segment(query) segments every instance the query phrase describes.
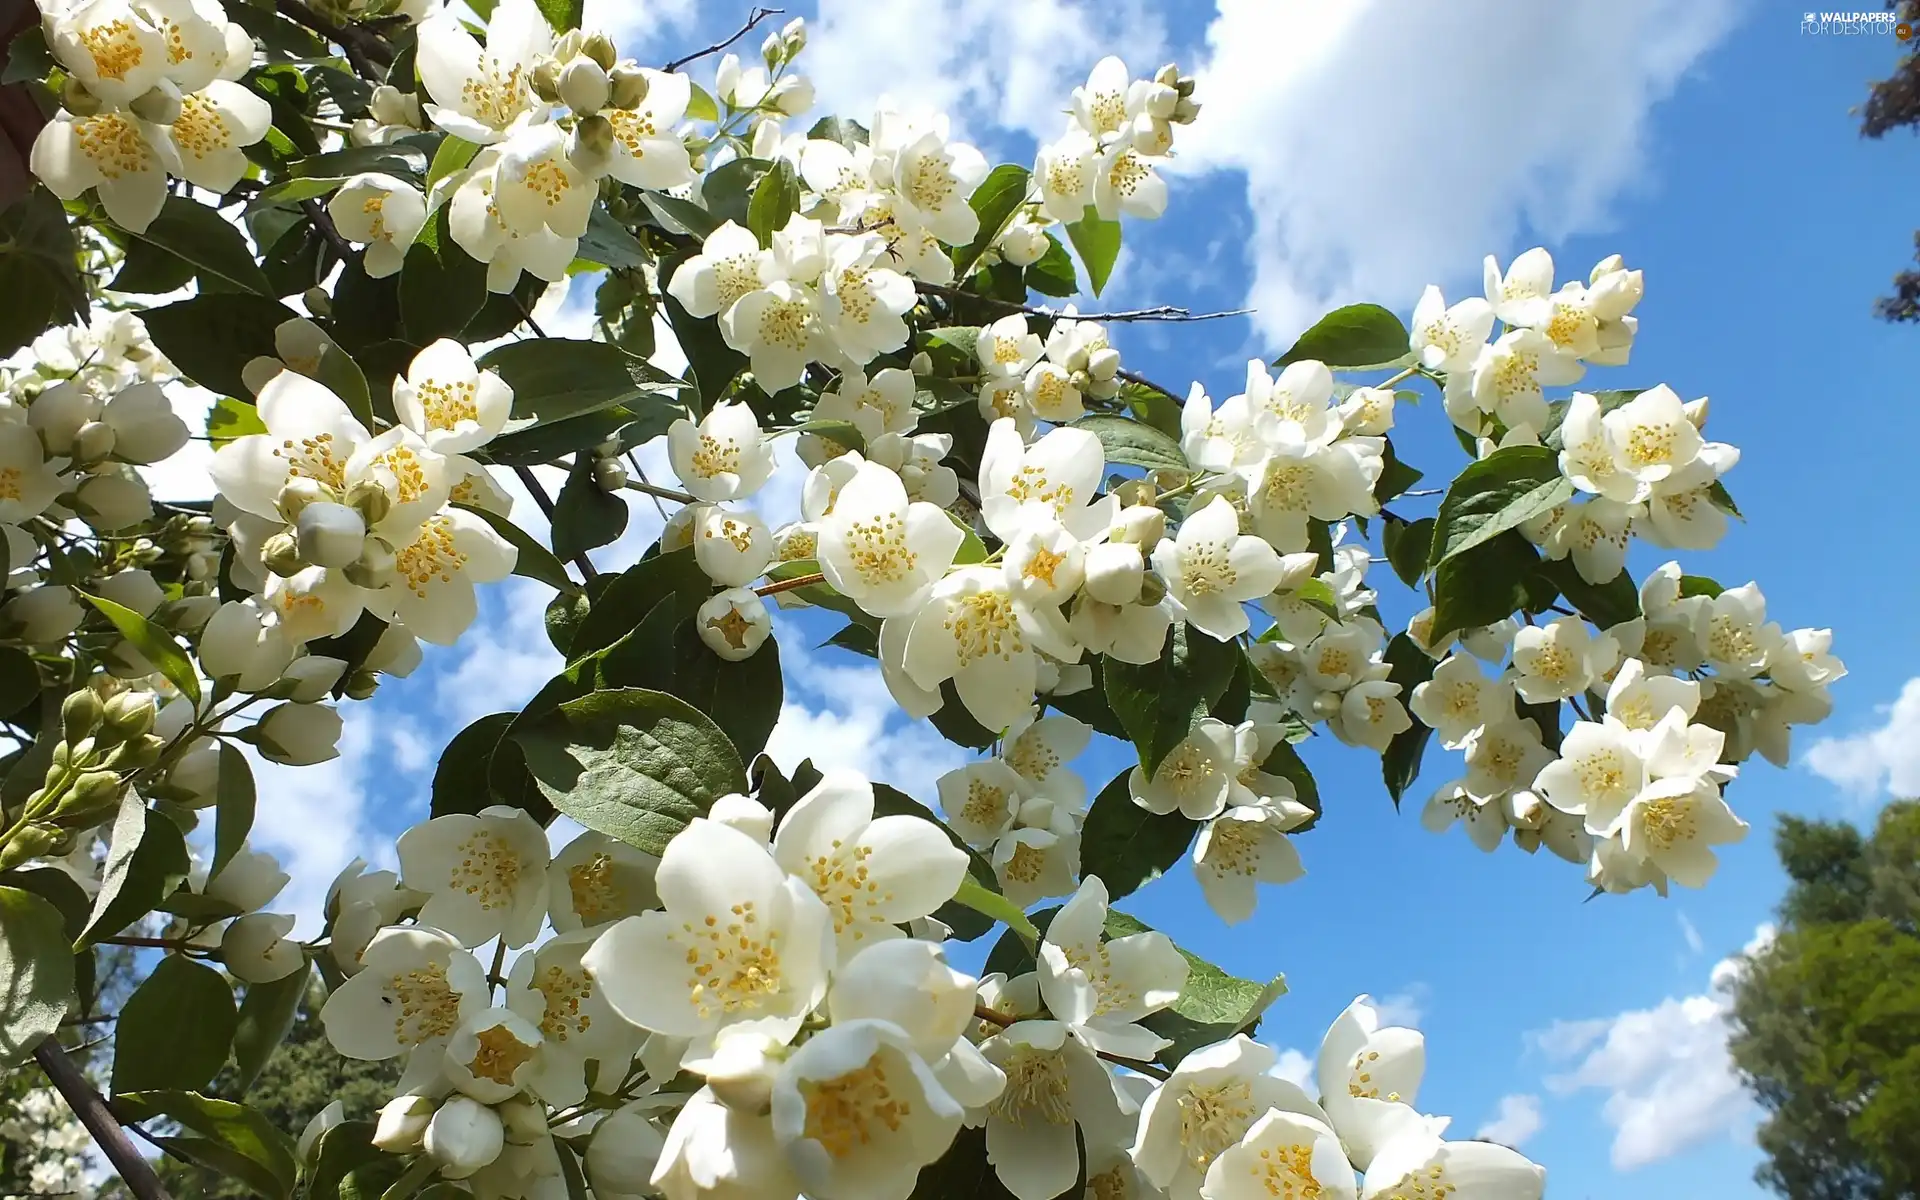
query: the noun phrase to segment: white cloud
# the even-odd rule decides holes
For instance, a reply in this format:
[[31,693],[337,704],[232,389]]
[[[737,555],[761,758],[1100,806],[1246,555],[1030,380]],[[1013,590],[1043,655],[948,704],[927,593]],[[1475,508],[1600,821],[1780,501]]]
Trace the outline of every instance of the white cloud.
[[1897,796],[1920,795],[1920,676],[1908,680],[1895,701],[1876,710],[1886,718],[1878,727],[1839,737],[1824,737],[1806,749],[1801,762],[1820,777],[1863,798],[1871,798],[1883,790]]
[[[1528,1038],[1551,1062],[1572,1063],[1568,1070],[1545,1079],[1548,1090],[1559,1096],[1591,1089],[1605,1094],[1601,1116],[1615,1131],[1609,1158],[1617,1170],[1630,1170],[1665,1158],[1714,1137],[1733,1134],[1746,1126],[1753,1105],[1735,1074],[1727,1051],[1729,988],[1741,970],[1739,957],[1717,962],[1702,993],[1665,1000],[1651,1008],[1626,1011],[1611,1017],[1558,1022]],[[1771,942],[1773,928],[1763,924],[1743,952],[1751,954]]]
[[1316,1092],[1314,1081],[1315,1069],[1314,1061],[1306,1054],[1295,1048],[1288,1047],[1280,1050],[1275,1065],[1268,1070],[1267,1074],[1295,1083],[1312,1095]]
[[1676,916],[1685,942],[1691,954],[1700,954],[1703,949],[1703,940],[1698,930],[1685,914],[1676,912]]
[[1268,336],[1288,337],[1335,303],[1368,298],[1404,311],[1426,281],[1474,279],[1483,253],[1511,253],[1523,227],[1550,240],[1604,227],[1611,202],[1643,179],[1647,114],[1733,23],[1733,0],[1621,0],[1603,5],[1521,5],[1485,0],[1408,7],[1370,0],[1331,5],[1302,0],[1220,0],[1197,73],[1203,114],[1180,138],[1182,171],[1244,170],[1253,225],[1251,305]]
[[1532,1094],[1509,1094],[1500,1099],[1494,1116],[1477,1130],[1474,1136],[1518,1148],[1540,1130],[1545,1124],[1540,1097]]
[[1401,991],[1384,996],[1372,997],[1371,1002],[1377,1013],[1382,1026],[1418,1027],[1424,1012],[1424,1005],[1431,991],[1425,983],[1414,983]]
[[877,665],[835,665],[809,649],[790,624],[780,649],[788,691],[781,714],[766,751],[784,770],[790,770],[804,759],[811,759],[817,768],[850,768],[932,804],[938,776],[963,764],[969,756],[923,723],[907,721],[886,690]]
[[268,908],[299,917],[295,935],[309,939],[319,934],[326,892],[338,872],[357,856],[379,868],[395,865],[393,841],[373,825],[368,803],[384,722],[393,719],[370,704],[342,704],[343,725],[338,758],[312,766],[294,767],[268,763],[249,750],[259,799],[249,840],[253,848],[273,853],[292,880]]

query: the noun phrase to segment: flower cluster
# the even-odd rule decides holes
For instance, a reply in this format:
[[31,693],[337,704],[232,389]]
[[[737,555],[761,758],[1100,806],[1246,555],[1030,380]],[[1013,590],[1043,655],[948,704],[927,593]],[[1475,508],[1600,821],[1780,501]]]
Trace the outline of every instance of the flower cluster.
[[1032,437],[1037,421],[1063,425],[1079,418],[1085,411],[1085,399],[1112,400],[1119,392],[1120,353],[1109,342],[1106,329],[1095,322],[1073,320],[1071,307],[1067,316],[1053,321],[1044,339],[1031,331],[1028,316],[1016,313],[996,321],[981,330],[976,347],[982,374],[978,400],[982,414],[989,419],[1013,418],[1023,437]]
[[92,188],[111,221],[136,234],[145,232],[165,203],[169,176],[219,193],[231,190],[249,168],[243,150],[265,137],[274,117],[267,101],[236,82],[253,65],[254,47],[250,35],[218,8],[188,0],[42,0],[40,6],[47,45],[65,73],[60,85],[61,109],[34,139],[30,168],[57,195],[70,201]]
[[1084,779],[1069,765],[1089,746],[1092,728],[1072,717],[1057,713],[1009,730],[1001,754],[948,772],[938,780],[939,802],[951,830],[991,860],[1003,894],[1023,909],[1044,898],[1071,893],[1080,870],[1080,834],[1085,815],[1086,791]]
[[1132,80],[1122,59],[1108,56],[1096,64],[1084,86],[1074,89],[1068,126],[1060,138],[1041,147],[1032,174],[1040,186],[1040,208],[1054,220],[1067,223],[1078,221],[1090,206],[1102,220],[1117,221],[1122,214],[1145,218],[1160,217],[1166,206],[1166,186],[1155,166],[1172,151],[1174,125],[1191,123],[1201,107],[1193,101],[1194,82],[1169,63],[1150,80]]

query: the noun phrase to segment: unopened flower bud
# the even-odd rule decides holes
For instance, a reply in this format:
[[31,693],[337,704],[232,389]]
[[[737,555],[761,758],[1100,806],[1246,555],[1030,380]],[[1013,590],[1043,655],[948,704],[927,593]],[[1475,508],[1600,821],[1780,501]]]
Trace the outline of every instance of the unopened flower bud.
[[130,102],[129,108],[143,120],[159,125],[171,125],[179,118],[183,109],[182,99],[178,89],[169,82],[163,82]]
[[386,488],[376,480],[360,480],[349,487],[341,502],[357,511],[369,530],[377,526],[391,513],[392,499]]
[[685,1061],[682,1068],[704,1077],[716,1098],[735,1111],[757,1114],[769,1109],[774,1078],[786,1056],[785,1044],[763,1033],[736,1033],[721,1037],[709,1056]]
[[616,492],[624,488],[628,480],[627,468],[616,458],[604,457],[596,460],[593,464],[592,472],[594,483],[603,490],[609,492]]
[[322,655],[305,655],[293,661],[287,668],[282,677],[286,698],[299,703],[314,703],[325,699],[339,680],[347,665],[344,660]]
[[1139,603],[1150,606],[1159,604],[1168,591],[1165,582],[1156,572],[1149,570],[1143,574]]
[[1166,518],[1164,511],[1150,504],[1133,504],[1117,513],[1108,535],[1111,541],[1132,543],[1139,546],[1143,554],[1151,552],[1165,534]]
[[124,790],[119,774],[113,771],[100,770],[85,772],[73,783],[54,814],[53,819],[59,823],[76,828],[97,823],[116,807]]
[[97,694],[88,687],[70,694],[62,704],[61,718],[63,735],[68,742],[76,742],[88,736],[103,717],[103,706]]
[[379,682],[379,672],[361,669],[355,671],[349,676],[343,692],[346,697],[358,701],[368,700],[377,690]]
[[465,1096],[455,1095],[428,1119],[420,1142],[425,1153],[440,1165],[442,1176],[451,1179],[465,1179],[497,1159],[504,1145],[504,1126],[499,1116],[491,1108]]
[[343,723],[339,715],[330,705],[290,703],[281,703],[265,713],[254,728],[255,737],[263,757],[275,762],[296,766],[312,765],[338,757],[338,743]]
[[603,72],[612,70],[618,60],[617,50],[613,42],[605,33],[595,32],[585,36],[581,44],[578,52],[601,68]]
[[529,75],[529,87],[543,103],[555,104],[560,102],[558,83],[560,65],[549,58],[537,64]]
[[1590,272],[1589,281],[1590,285],[1598,282],[1602,277],[1625,269],[1624,257],[1617,253],[1608,256],[1599,261]]
[[1196,120],[1200,113],[1202,106],[1183,96],[1181,100],[1174,110],[1169,120],[1177,124],[1190,124]]
[[1682,407],[1684,417],[1698,430],[1704,430],[1709,414],[1709,397],[1701,397],[1696,400],[1685,402]]
[[376,536],[364,538],[359,556],[344,568],[344,573],[350,581],[359,586],[375,590],[386,586],[393,581],[398,562],[395,550],[385,539]]
[[381,84],[375,87],[369,101],[369,110],[374,120],[383,126],[418,126],[420,113],[417,97],[401,91],[389,84]]
[[4,846],[0,846],[0,870],[9,870],[34,858],[53,856],[63,852],[63,848],[71,844],[69,834],[51,826],[35,823],[16,830]]
[[300,513],[295,523],[297,543],[301,557],[310,564],[336,569],[345,567],[359,558],[366,538],[366,524],[355,509],[339,503],[322,501],[307,505]]
[[702,641],[717,655],[726,661],[741,661],[755,654],[771,635],[771,620],[762,598],[750,589],[739,587],[718,594],[701,605],[695,617],[696,629]]
[[925,376],[933,373],[933,362],[930,354],[924,351],[914,353],[910,361],[909,366],[912,373],[917,376]]
[[569,159],[577,168],[592,174],[609,161],[615,140],[613,127],[607,118],[597,113],[580,119],[575,125],[569,147]]
[[1115,377],[1119,369],[1120,357],[1119,351],[1111,347],[1102,347],[1092,351],[1088,356],[1087,371],[1096,380],[1109,380]]
[[800,53],[807,45],[807,27],[804,18],[796,17],[783,26],[781,37],[786,44],[789,56]]
[[272,573],[283,578],[289,578],[309,566],[301,557],[298,542],[292,533],[284,531],[267,537],[260,547],[263,565]]
[[785,52],[785,45],[783,40],[777,32],[770,32],[763,41],[761,48],[761,56],[763,61],[770,70],[778,67],[783,60]]
[[379,1112],[371,1141],[374,1146],[389,1153],[406,1154],[419,1149],[428,1126],[438,1106],[432,1098],[418,1095],[402,1095],[388,1102]]
[[665,1147],[665,1136],[649,1117],[639,1101],[606,1115],[595,1127],[585,1155],[585,1173],[596,1194],[629,1195],[649,1194],[652,1190],[650,1181]]
[[113,428],[101,421],[91,421],[81,427],[75,434],[71,449],[72,457],[80,464],[96,463],[112,452],[116,436]]
[[114,696],[105,703],[102,714],[102,723],[124,739],[138,738],[153,729],[156,712],[155,698],[150,691],[127,691]]
[[546,1110],[537,1102],[523,1095],[514,1097],[495,1106],[498,1114],[502,1119],[505,1139],[508,1144],[524,1146],[536,1144],[550,1131],[546,1118]]
[[610,81],[605,68],[591,57],[583,56],[572,59],[559,73],[557,91],[561,101],[576,113],[582,115],[596,113],[604,107],[610,95]]
[[610,102],[613,107],[625,110],[635,109],[645,102],[649,91],[648,79],[642,69],[623,63],[610,71]]
[[1342,708],[1342,696],[1334,692],[1321,692],[1314,697],[1310,707],[1313,715],[1323,719],[1329,719],[1339,714]]
[[1140,599],[1145,573],[1145,561],[1138,545],[1124,542],[1108,542],[1091,547],[1086,551],[1083,586],[1088,595],[1104,604],[1125,605]]
[[133,738],[121,744],[107,757],[106,764],[116,770],[124,772],[142,769],[157,762],[167,743],[163,738],[148,734]]
[[77,115],[88,116],[97,114],[103,107],[102,102],[88,91],[76,77],[69,75],[63,84],[61,96],[61,105]]
[[276,497],[276,510],[284,521],[291,524],[295,523],[301,510],[309,504],[320,501],[337,502],[340,498],[333,488],[321,481],[304,476],[294,476],[287,481]]
[[1180,77],[1177,64],[1170,62],[1160,67],[1153,78],[1154,83],[1169,87],[1176,87]]
[[815,91],[811,81],[801,76],[787,74],[774,84],[765,103],[769,102],[776,111],[787,116],[797,116],[809,110],[814,104]]
[[1163,120],[1171,118],[1179,103],[1181,96],[1172,84],[1155,82],[1146,89],[1143,104],[1144,111],[1153,118]]
[[303,303],[309,313],[315,316],[324,317],[331,315],[332,307],[331,297],[323,288],[317,286],[307,289],[303,294]]

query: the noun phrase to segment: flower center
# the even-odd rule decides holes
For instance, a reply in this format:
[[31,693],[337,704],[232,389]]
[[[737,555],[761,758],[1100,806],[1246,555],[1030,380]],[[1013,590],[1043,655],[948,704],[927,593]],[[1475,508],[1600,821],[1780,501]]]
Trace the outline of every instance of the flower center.
[[570,894],[574,910],[586,926],[596,925],[623,915],[626,898],[615,877],[615,860],[606,852],[596,852],[587,860],[570,868],[567,873]]
[[457,849],[462,858],[450,874],[449,886],[475,898],[483,910],[491,911],[511,904],[513,891],[520,878],[523,863],[518,853],[498,834],[483,832],[469,837]]
[[687,944],[686,961],[690,973],[686,980],[691,1004],[701,1018],[760,1009],[785,989],[779,947],[781,937],[777,931],[760,932],[754,904],[749,900],[731,908],[732,919],[722,926],[717,916],[707,915],[699,926],[685,922],[677,939]]
[[1177,1101],[1181,1122],[1180,1139],[1192,1166],[1203,1173],[1216,1155],[1242,1138],[1254,1118],[1251,1083],[1244,1081],[1230,1081],[1213,1087],[1194,1087],[1182,1094]]
[[477,383],[464,380],[446,383],[433,379],[428,379],[416,385],[428,427],[432,429],[455,429],[461,420],[478,422],[479,418],[477,407]]
[[1065,1058],[1060,1052],[1024,1046],[1015,1050],[1001,1066],[1006,1076],[1005,1089],[989,1106],[990,1114],[1018,1125],[1037,1123],[1064,1125],[1072,1122],[1073,1116]]
[[394,1037],[401,1044],[413,1045],[450,1034],[458,1022],[460,1000],[448,982],[445,964],[431,963],[415,969],[397,973],[388,980],[389,997],[382,997],[389,1006],[398,1005],[398,1011],[394,1017]]
[[80,31],[79,39],[91,57],[100,78],[123,81],[131,71],[141,65],[144,56],[136,30],[128,19],[121,18]]
[[904,1120],[913,1113],[909,1102],[892,1094],[884,1065],[878,1055],[863,1066],[829,1080],[801,1085],[806,1107],[803,1136],[820,1144],[833,1158],[843,1158],[870,1143],[879,1131],[898,1132]]
[[520,1042],[503,1023],[483,1030],[477,1035],[478,1049],[468,1068],[474,1076],[505,1086],[513,1086],[515,1072],[533,1057],[537,1047]]
[[958,600],[943,625],[955,642],[959,668],[964,669],[979,659],[998,658],[1008,663],[1028,650],[1017,622],[1010,597],[999,592],[983,591]]
[[417,598],[427,598],[429,585],[437,579],[441,584],[450,584],[455,573],[462,570],[469,556],[455,548],[450,519],[443,516],[436,516],[427,522],[414,542],[396,555],[396,570],[401,580]]
[[197,160],[205,158],[214,152],[228,148],[232,139],[230,127],[216,108],[202,96],[193,94],[183,98],[180,113],[171,127],[173,138],[177,147]]
[[548,967],[536,977],[535,986],[542,994],[546,1003],[539,1029],[546,1038],[565,1043],[574,1033],[585,1034],[592,1024],[592,1016],[581,1012],[581,1004],[593,995],[594,985],[584,972],[573,973],[556,964]]
[[856,941],[866,936],[858,926],[883,922],[882,907],[895,899],[892,891],[882,891],[880,882],[872,878],[867,863],[873,852],[871,846],[856,844],[849,847],[837,840],[832,845],[832,854],[815,856],[809,865],[810,873],[809,884],[832,913],[836,935],[851,930]]

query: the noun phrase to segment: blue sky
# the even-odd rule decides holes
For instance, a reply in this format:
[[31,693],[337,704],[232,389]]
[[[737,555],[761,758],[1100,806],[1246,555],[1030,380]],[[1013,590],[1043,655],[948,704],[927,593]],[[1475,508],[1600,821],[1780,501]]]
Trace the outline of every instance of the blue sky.
[[[1469,1137],[1502,1108],[1541,1116],[1523,1149],[1549,1167],[1553,1197],[1754,1197],[1751,1116],[1727,1079],[1709,973],[1751,938],[1784,886],[1769,845],[1776,811],[1863,818],[1892,786],[1920,787],[1920,698],[1887,713],[1920,661],[1903,572],[1879,557],[1905,540],[1914,509],[1903,478],[1917,421],[1907,410],[1917,331],[1874,322],[1869,305],[1910,251],[1920,159],[1903,136],[1863,143],[1849,110],[1896,57],[1890,38],[1802,36],[1799,9],[1716,0],[1535,6],[1461,2],[1410,15],[1381,5],[1098,6],[1044,0],[988,11],[936,0],[870,6],[829,2],[802,63],[849,116],[862,118],[880,93],[941,101],[992,159],[1028,160],[1034,132],[1051,134],[1074,78],[1109,50],[1146,72],[1167,56],[1202,67],[1202,112],[1163,222],[1127,225],[1128,252],[1104,303],[1260,308],[1255,318],[1120,333],[1126,364],[1179,390],[1199,378],[1216,397],[1236,391],[1248,355],[1276,356],[1305,321],[1337,303],[1371,299],[1404,313],[1429,279],[1456,295],[1478,288],[1480,256],[1547,244],[1566,278],[1616,250],[1647,275],[1633,365],[1588,376],[1598,387],[1670,384],[1685,397],[1712,396],[1711,435],[1744,451],[1728,484],[1748,516],[1715,552],[1682,560],[1729,585],[1756,578],[1784,625],[1832,625],[1853,675],[1836,688],[1837,705],[1819,772],[1753,765],[1728,796],[1755,828],[1704,892],[1586,899],[1579,869],[1505,845],[1493,856],[1420,828],[1417,805],[1459,757],[1434,748],[1405,813],[1394,813],[1375,759],[1317,738],[1309,750],[1328,816],[1300,845],[1308,877],[1264,896],[1254,921],[1230,931],[1206,911],[1185,868],[1143,889],[1125,907],[1238,974],[1286,973],[1293,991],[1271,1011],[1266,1039],[1311,1055],[1326,1023],[1359,991],[1386,997],[1427,1032],[1430,1068],[1422,1103]],[[346,759],[321,768],[272,774],[260,832],[320,886],[351,852],[389,853],[392,835],[423,813],[433,761],[449,736],[475,715],[516,706],[554,669],[536,631],[541,593],[517,581],[485,597],[486,624],[349,718]],[[930,800],[932,778],[959,756],[889,717],[866,661],[831,650],[800,654],[833,624],[790,622],[783,648],[796,664],[776,754],[858,764]],[[729,6],[595,4],[628,52],[657,61],[722,36],[739,17]],[[1400,456],[1444,479],[1461,463],[1436,401],[1401,415]],[[1110,742],[1080,764],[1095,791],[1132,757]],[[1385,609],[1404,618],[1398,583],[1378,567]],[[657,526],[639,516],[620,560]],[[768,508],[792,501],[792,478],[776,486]],[[1636,575],[1665,558],[1635,549]]]

